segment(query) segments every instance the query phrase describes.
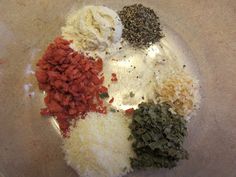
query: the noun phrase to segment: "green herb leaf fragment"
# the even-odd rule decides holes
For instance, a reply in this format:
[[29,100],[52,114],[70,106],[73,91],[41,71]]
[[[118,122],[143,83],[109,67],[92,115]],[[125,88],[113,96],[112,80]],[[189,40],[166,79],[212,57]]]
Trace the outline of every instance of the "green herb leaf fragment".
[[135,94],[131,91],[129,94],[131,98],[135,96]]
[[109,94],[107,93],[103,93],[99,94],[99,97],[102,99],[108,98],[109,96]]
[[112,108],[110,108],[110,111],[113,112],[117,112],[116,109]]

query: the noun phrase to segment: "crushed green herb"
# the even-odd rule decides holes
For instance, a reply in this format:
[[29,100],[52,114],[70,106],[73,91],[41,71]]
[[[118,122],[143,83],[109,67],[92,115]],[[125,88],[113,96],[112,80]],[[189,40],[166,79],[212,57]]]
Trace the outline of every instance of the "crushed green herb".
[[131,164],[133,168],[145,168],[149,167],[166,168],[172,168],[176,166],[179,160],[188,158],[188,152],[183,148],[183,144],[184,138],[187,134],[186,121],[182,116],[176,114],[172,114],[169,110],[170,107],[167,105],[160,105],[152,103],[141,103],[138,108],[134,112],[132,122],[130,125],[131,133],[134,139],[132,146],[137,157],[131,159]]
[[129,94],[129,95],[131,98],[135,96],[135,94],[131,91]]
[[98,96],[102,99],[108,98],[109,96],[109,94],[105,92],[105,93],[98,94],[100,95]]
[[116,109],[112,108],[110,108],[110,111],[113,112],[117,112]]
[[119,15],[124,26],[123,33],[122,35],[124,39],[126,39],[129,43],[135,47],[148,47],[154,43],[159,42],[160,40],[163,36],[160,26],[159,18],[152,9],[146,7],[141,4],[136,4],[129,6],[125,6],[119,13]]

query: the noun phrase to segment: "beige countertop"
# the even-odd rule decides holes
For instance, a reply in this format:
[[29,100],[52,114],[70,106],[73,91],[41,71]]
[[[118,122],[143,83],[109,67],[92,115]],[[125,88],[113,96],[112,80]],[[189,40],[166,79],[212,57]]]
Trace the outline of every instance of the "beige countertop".
[[[0,177],[77,177],[71,168],[67,167],[63,159],[63,155],[60,148],[61,140],[51,125],[49,120],[41,118],[39,110],[42,105],[41,97],[35,87],[36,83],[31,70],[35,68],[35,63],[47,45],[56,35],[60,34],[60,28],[63,24],[65,16],[71,8],[85,4],[104,4],[117,9],[126,4],[132,4],[136,2],[140,2],[155,9],[160,17],[161,21],[169,26],[177,32],[188,45],[195,57],[200,73],[202,92],[202,100],[201,109],[189,124],[189,133],[186,143],[186,147],[190,153],[190,160],[180,162],[179,166],[172,170],[156,170],[136,172],[128,176],[133,177],[228,177],[236,177],[236,171],[236,64],[236,0],[157,0],[135,1],[127,0],[111,1],[107,0],[101,1],[90,1],[56,0],[0,0],[0,63],[0,106]],[[36,95],[29,97],[29,92]]]

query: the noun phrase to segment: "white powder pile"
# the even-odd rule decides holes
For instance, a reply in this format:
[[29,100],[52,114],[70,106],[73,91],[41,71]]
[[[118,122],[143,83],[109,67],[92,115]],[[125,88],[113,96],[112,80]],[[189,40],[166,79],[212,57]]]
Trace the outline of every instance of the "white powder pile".
[[72,40],[76,48],[90,51],[99,50],[103,51],[111,45],[120,41],[122,33],[122,29],[123,27],[120,19],[117,13],[113,10],[109,8],[102,6],[86,6],[76,11],[68,16],[65,27],[62,27],[62,34],[65,39]]
[[78,174],[82,177],[120,177],[127,174],[128,172],[132,171],[129,158],[134,156],[132,151],[131,142],[127,140],[130,134],[129,124],[129,120],[120,113],[113,113],[111,112],[106,115],[95,113],[89,113],[85,119],[81,119],[77,121],[76,127],[71,127],[70,137],[65,139],[63,147],[65,154],[65,158],[67,162],[72,168],[76,170]]

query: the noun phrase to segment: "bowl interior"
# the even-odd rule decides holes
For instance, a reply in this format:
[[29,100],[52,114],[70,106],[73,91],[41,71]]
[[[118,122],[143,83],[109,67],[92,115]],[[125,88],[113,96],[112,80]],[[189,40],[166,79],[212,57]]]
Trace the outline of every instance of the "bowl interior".
[[[61,149],[61,138],[52,125],[52,120],[40,117],[39,111],[43,104],[42,95],[38,90],[37,83],[34,76],[35,64],[50,41],[60,34],[60,27],[64,24],[66,15],[71,9],[80,7],[86,4],[93,4],[106,5],[115,9],[119,9],[125,5],[140,1],[123,0],[115,1],[103,0],[99,1],[93,0],[88,1],[76,0],[40,0],[36,1],[30,0],[1,0],[0,7],[0,98],[1,105],[0,110],[0,143],[0,177],[20,177],[26,176],[35,177],[77,177],[76,173],[65,163]],[[176,168],[169,170],[154,170],[138,171],[129,175],[131,177],[154,177],[158,176],[169,177],[181,177],[185,176],[198,177],[212,176],[219,177],[225,176],[230,177],[235,177],[236,131],[236,111],[235,107],[236,91],[236,62],[235,58],[236,54],[236,22],[236,4],[234,0],[223,1],[219,0],[207,0],[203,1],[187,0],[158,1],[152,0],[142,0],[143,4],[153,8],[160,17],[161,22],[166,25],[176,33],[176,42],[180,37],[184,44],[178,44],[187,47],[194,59],[194,64],[198,71],[201,85],[202,97],[201,109],[188,125],[189,133],[185,145],[190,153],[190,160],[181,162]]]

